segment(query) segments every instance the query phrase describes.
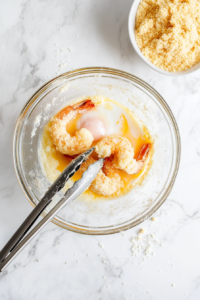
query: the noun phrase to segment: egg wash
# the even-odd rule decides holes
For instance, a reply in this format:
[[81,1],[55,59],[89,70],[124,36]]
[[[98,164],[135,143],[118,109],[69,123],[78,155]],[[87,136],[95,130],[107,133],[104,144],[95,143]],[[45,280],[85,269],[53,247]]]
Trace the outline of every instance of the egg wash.
[[[128,139],[134,149],[134,158],[137,158],[138,155],[142,146],[152,142],[146,127],[139,123],[132,112],[123,105],[105,97],[101,97],[101,100],[99,104],[99,97],[86,97],[85,99],[91,99],[98,102],[98,105],[83,114],[77,114],[75,118],[66,125],[66,131],[73,137],[77,131],[84,127],[92,131],[96,125],[98,129],[93,134],[95,137],[91,147],[96,145],[102,138],[112,135],[122,136]],[[41,138],[39,152],[40,161],[44,175],[45,175],[52,184],[60,174],[67,166],[73,158],[68,155],[63,154],[57,150],[54,144],[50,133],[50,129],[52,125],[52,118],[44,128]],[[148,171],[150,164],[151,154],[143,169],[138,174],[131,175],[124,171],[119,169],[115,170],[120,177],[123,185],[117,193],[109,197],[109,199],[117,197],[128,192],[135,184],[140,183]],[[99,195],[89,188],[88,190],[83,193],[82,198],[85,200],[94,200],[108,198],[108,196]],[[67,190],[73,183],[75,181],[81,178],[81,173],[78,171],[65,185],[64,190]],[[97,160],[97,155],[93,153],[93,157]],[[67,105],[71,105],[77,102],[77,101],[74,102]]]

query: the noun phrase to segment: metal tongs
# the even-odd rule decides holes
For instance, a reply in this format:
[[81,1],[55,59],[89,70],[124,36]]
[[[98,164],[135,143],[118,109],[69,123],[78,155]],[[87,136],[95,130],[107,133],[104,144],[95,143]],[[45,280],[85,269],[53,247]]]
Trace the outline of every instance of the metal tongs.
[[33,226],[37,219],[45,209],[51,202],[54,195],[60,191],[64,186],[68,179],[72,177],[79,169],[82,163],[87,160],[88,156],[94,151],[94,147],[88,150],[80,155],[69,164],[45,194],[44,196],[29,215],[0,252],[0,271],[1,273],[6,266],[28,243],[58,212],[59,210],[63,208],[65,204],[75,199],[85,191],[90,185],[102,167],[103,165],[104,159],[101,159],[90,165],[86,171],[82,175],[81,179],[77,180],[70,189],[69,188],[63,197],[45,216],[30,232],[31,227]]

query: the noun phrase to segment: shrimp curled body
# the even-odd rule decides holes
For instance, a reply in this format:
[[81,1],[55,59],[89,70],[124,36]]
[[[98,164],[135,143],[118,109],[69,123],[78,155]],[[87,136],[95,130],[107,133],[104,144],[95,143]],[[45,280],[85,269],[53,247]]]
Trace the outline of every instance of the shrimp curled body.
[[137,158],[138,159],[134,159],[134,150],[131,144],[128,139],[125,138],[120,136],[113,136],[115,135],[104,138],[100,141],[96,146],[95,150],[99,157],[102,158],[109,157],[113,154],[113,158],[112,162],[114,167],[125,171],[129,174],[136,174],[140,172],[144,166],[144,164],[147,158],[151,145],[152,144],[149,144],[143,145]]
[[96,105],[90,100],[86,100],[72,106],[69,106],[65,108],[54,117],[50,130],[50,132],[53,142],[55,145],[57,150],[64,154],[75,155],[83,152],[89,149],[92,144],[94,139],[91,132],[85,128],[79,129],[81,130],[76,131],[74,136],[72,136],[66,131],[66,126],[71,120],[75,118],[78,113],[84,114],[87,111],[91,109]]
[[[99,157],[104,157],[105,159],[103,167],[99,172],[90,187],[92,191],[104,196],[109,196],[118,193],[124,184],[122,179],[118,172],[118,168],[130,174],[136,174],[140,172],[143,168],[146,160],[148,156],[151,144],[147,144],[142,146],[139,153],[137,159],[134,159],[134,150],[130,142],[126,138],[119,136],[110,136],[103,139],[96,144],[95,150]],[[81,166],[79,171],[81,175],[85,171],[86,171],[90,164],[94,163],[96,160],[90,156]],[[69,158],[73,159],[72,157]]]
[[[134,159],[134,150],[130,142],[126,138],[119,136],[110,136],[103,139],[96,145],[95,150],[99,157],[104,157],[105,159],[103,167],[98,174],[90,186],[91,190],[101,195],[105,196],[109,196],[118,193],[124,184],[122,179],[118,172],[118,168],[130,174],[136,174],[140,172],[143,168],[146,160],[149,154],[151,144],[147,144],[142,146],[139,153],[137,159]],[[82,173],[87,170],[89,165],[95,162],[94,158],[90,156],[81,166],[80,171]]]
[[[103,166],[102,170],[100,170],[90,187],[92,191],[96,192],[98,194],[105,196],[109,196],[114,194],[118,192],[119,190],[123,185],[119,174],[116,173],[116,169],[113,165],[109,158],[106,158]],[[87,170],[90,164],[94,163],[95,159],[91,157],[89,157],[86,162],[83,163],[79,171],[82,173]]]

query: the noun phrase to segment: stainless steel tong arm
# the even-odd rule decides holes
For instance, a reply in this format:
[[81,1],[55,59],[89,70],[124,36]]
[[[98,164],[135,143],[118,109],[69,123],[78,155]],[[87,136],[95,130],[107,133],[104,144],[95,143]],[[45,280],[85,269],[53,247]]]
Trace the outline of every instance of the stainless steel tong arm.
[[53,184],[38,204],[25,220],[0,252],[0,271],[2,271],[9,261],[14,258],[19,251],[35,236],[37,232],[43,228],[45,224],[51,220],[55,215],[66,203],[76,198],[89,187],[91,183],[94,179],[103,165],[103,159],[100,160],[91,165],[90,166],[87,171],[84,172],[82,178],[74,183],[74,185],[66,192],[64,196],[53,208],[32,230],[29,234],[28,232],[38,218],[44,210],[50,203],[54,195],[63,188],[68,179],[73,176],[75,172],[79,169],[81,165],[88,157],[92,152],[95,148],[92,148],[87,151],[79,156],[71,162]]

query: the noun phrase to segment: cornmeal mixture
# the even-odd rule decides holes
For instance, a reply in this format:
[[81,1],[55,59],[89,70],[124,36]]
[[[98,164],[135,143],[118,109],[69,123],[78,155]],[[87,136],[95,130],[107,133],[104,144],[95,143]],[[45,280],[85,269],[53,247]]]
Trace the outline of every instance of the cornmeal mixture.
[[187,70],[199,62],[200,62],[200,0],[142,0],[138,8],[136,16],[136,25],[135,27],[136,41],[143,55],[152,63],[158,67],[165,70],[174,72]]

